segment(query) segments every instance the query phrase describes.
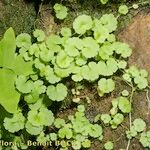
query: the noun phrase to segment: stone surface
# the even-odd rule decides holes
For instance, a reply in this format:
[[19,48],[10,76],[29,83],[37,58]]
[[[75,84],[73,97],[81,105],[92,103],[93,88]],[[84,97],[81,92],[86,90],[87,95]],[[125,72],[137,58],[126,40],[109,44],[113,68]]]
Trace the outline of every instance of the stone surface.
[[130,65],[134,64],[135,65],[142,68],[145,68],[149,73],[150,75],[150,13],[144,13],[142,12],[133,18],[132,22],[121,32],[120,31],[119,38],[120,40],[129,44],[133,50],[133,53],[130,59],[129,60]]

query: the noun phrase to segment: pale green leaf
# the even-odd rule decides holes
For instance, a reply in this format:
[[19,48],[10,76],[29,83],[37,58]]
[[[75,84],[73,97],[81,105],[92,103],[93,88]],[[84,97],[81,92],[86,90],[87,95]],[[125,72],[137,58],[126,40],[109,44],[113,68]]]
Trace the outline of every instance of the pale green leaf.
[[8,112],[13,113],[17,112],[18,103],[20,98],[20,94],[15,90],[15,85],[14,87],[15,80],[17,76],[10,70],[6,69],[0,69],[0,92],[1,90],[0,95],[0,103]]
[[14,63],[11,68],[17,75],[25,75],[26,76],[34,73],[33,69],[32,65],[33,67],[33,61],[25,62],[22,56],[20,55],[19,55],[15,58]]
[[11,65],[15,58],[16,42],[15,38],[15,34],[12,28],[10,28],[5,32],[4,37],[0,42],[0,67],[5,67],[10,68]]

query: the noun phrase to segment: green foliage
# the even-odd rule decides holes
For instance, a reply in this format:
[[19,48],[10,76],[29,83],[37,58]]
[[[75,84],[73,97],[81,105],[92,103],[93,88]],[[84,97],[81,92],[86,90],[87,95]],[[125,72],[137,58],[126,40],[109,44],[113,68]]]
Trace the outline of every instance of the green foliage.
[[40,107],[40,109],[39,110],[35,109],[31,109],[28,113],[28,118],[27,116],[28,121],[26,123],[25,127],[27,132],[32,135],[39,135],[43,129],[44,126],[48,126],[52,125],[52,124],[54,121],[54,117],[52,112],[46,108],[44,107]]
[[100,22],[108,31],[110,33],[116,30],[118,22],[117,21],[117,20],[113,14],[106,14],[104,15],[100,18]]
[[112,33],[113,34],[109,34],[107,38],[108,42],[112,43],[116,41],[116,36]]
[[74,20],[73,25],[73,29],[74,29],[76,33],[80,34],[84,34],[84,33],[92,28],[93,22],[91,16],[85,15],[81,15],[79,16]]
[[132,138],[137,136],[137,131],[136,131],[134,126],[131,126],[130,130],[126,131],[126,134],[128,139],[132,139]]
[[85,109],[84,105],[79,105],[77,109],[77,111],[73,117],[73,115],[69,116],[68,117],[69,121],[65,122],[65,120],[58,118],[56,119],[54,123],[55,127],[59,129],[58,132],[58,136],[61,140],[65,139],[69,139],[70,140],[72,144],[72,148],[76,150],[76,149],[80,149],[81,147],[88,148],[91,146],[91,141],[89,137],[98,138],[102,137],[102,128],[100,125],[96,124],[91,124],[87,118],[85,116]]
[[24,139],[19,136],[15,136],[13,140],[13,142],[17,143],[21,143],[19,144],[13,144],[11,148],[13,149],[11,150],[14,150],[18,149],[16,150],[21,149],[28,149],[28,145],[25,143]]
[[67,11],[68,11],[67,7],[66,7],[61,4],[56,3],[53,8],[54,8],[55,14],[56,12],[56,17],[61,20],[65,19],[67,17],[68,13]]
[[129,96],[129,94],[128,90],[124,90],[121,92],[122,96],[126,96],[124,97]]
[[[15,89],[15,88],[14,84],[17,77],[17,75],[28,75],[33,73],[32,66],[32,61],[30,62],[25,62],[21,56],[15,54],[16,46],[16,41],[14,32],[12,28],[11,28],[6,31],[6,32],[3,39],[0,42],[0,67],[2,67],[0,70],[0,90],[4,92],[1,92],[0,95],[0,103],[8,112],[13,113],[17,112],[17,106],[19,101],[20,95]],[[24,68],[24,70],[22,70],[22,65]],[[27,44],[25,43],[24,43],[25,45]]]
[[18,35],[16,39],[16,43],[17,47],[22,48],[28,49],[31,45],[31,39],[30,35],[26,33],[21,33],[23,34]]
[[81,142],[79,141],[74,141],[72,144],[72,148],[75,150],[81,149]]
[[4,91],[2,92],[0,92],[0,103],[8,112],[13,113],[17,112],[18,105],[20,97],[20,94],[15,90],[15,86],[14,86],[16,78],[16,76],[13,72],[13,71],[6,69],[0,69],[0,91]]
[[117,114],[113,116],[113,118],[110,122],[112,128],[115,129],[116,129],[118,125],[119,125],[123,122],[124,118],[123,114],[119,113],[117,113]]
[[146,127],[146,123],[140,118],[139,119],[135,119],[133,122],[133,125],[135,129],[137,132],[141,132],[144,131],[145,127]]
[[115,88],[115,84],[113,80],[111,79],[107,79],[103,78],[99,80],[98,83],[98,92],[99,96],[102,96],[106,93],[108,93],[112,92]]
[[48,126],[50,126],[53,122],[54,120],[53,113],[49,110],[45,108],[40,108],[40,109],[39,111],[35,110],[32,110],[28,112],[28,121],[34,126],[43,126],[41,125],[45,126],[43,125]]
[[44,41],[45,37],[45,35],[44,31],[40,30],[41,29],[36,29],[33,33],[34,37],[38,39],[36,40],[40,42]]
[[71,139],[73,135],[72,134],[72,130],[68,127],[66,127],[68,126],[61,128],[58,133],[58,135],[61,139],[66,138],[67,139]]
[[65,120],[60,118],[56,118],[54,124],[54,125],[56,128],[60,128],[64,126],[65,124]]
[[106,4],[109,0],[101,0],[99,1],[103,4]]
[[32,81],[27,81],[26,77],[24,76],[19,76],[16,80],[16,87],[20,92],[25,93],[30,93],[32,89],[33,83]]
[[60,83],[56,85],[56,87],[52,85],[48,86],[47,90],[47,94],[49,98],[53,101],[60,101],[64,100],[64,99],[67,95],[67,87],[61,83]]
[[[124,115],[121,113],[130,113],[131,111],[131,105],[129,101],[126,97],[119,97],[113,100],[112,101],[112,106],[113,106],[110,111],[110,114],[104,114],[100,115],[100,114],[96,116],[95,120],[96,120],[97,123],[100,119],[104,124],[108,125],[112,125],[111,126],[112,129],[116,129],[118,126],[119,125],[124,121]],[[118,111],[120,110],[121,112]]]
[[3,124],[6,130],[7,130],[12,133],[16,132],[24,128],[25,121],[25,117],[21,114],[23,113],[17,113],[12,115],[14,116],[11,118],[5,118],[4,120],[4,124]]
[[46,46],[44,46],[41,52],[40,51],[39,55],[42,61],[44,61],[46,63],[51,61],[54,56],[54,52],[52,51],[50,51],[46,48],[44,48]]
[[83,43],[81,39],[77,37],[74,37],[66,39],[66,42],[64,44],[64,49],[69,56],[72,57],[76,57],[80,55],[79,50],[81,50],[83,47]]
[[34,82],[33,82],[32,86],[32,90],[29,94],[25,95],[24,100],[28,103],[34,103],[40,99],[41,94],[45,93],[46,89],[46,87],[47,86],[43,85],[43,81],[39,80],[38,80]]
[[[15,73],[15,74],[19,75],[23,75],[27,76],[33,74],[34,73],[33,68],[33,64],[32,60],[29,62],[24,61],[23,57],[20,55],[18,55],[14,61],[14,66],[13,64],[12,68],[9,69],[12,69]],[[24,66],[24,69],[22,69],[22,66]]]
[[132,50],[129,46],[128,44],[119,42],[114,42],[113,44],[112,42],[111,48],[118,54],[124,58],[129,58],[127,57],[131,56],[132,52]]
[[70,28],[64,27],[61,29],[61,35],[64,37],[70,37],[72,35],[71,30]]
[[104,44],[104,45],[100,47],[99,52],[99,56],[104,60],[109,60],[111,56],[113,53],[113,49],[111,49],[110,44]]
[[139,5],[138,4],[134,4],[131,6],[135,9],[138,9],[139,7]]
[[101,116],[101,120],[105,123],[103,124],[109,124],[111,120],[111,116],[108,114],[102,114]]
[[146,131],[148,132],[143,132],[140,137],[140,141],[139,139],[140,143],[144,146],[142,147],[149,148],[150,148],[150,131]]
[[0,42],[0,50],[1,48],[0,53],[0,67],[3,67],[10,68],[10,67],[12,64],[15,58],[15,56],[16,44],[15,34],[12,28],[9,28],[5,33],[3,38]]
[[110,76],[114,74],[118,69],[118,65],[115,59],[111,58],[109,59],[105,62],[106,61],[99,61],[98,64],[98,68],[100,75],[105,76]]
[[129,11],[127,6],[125,5],[121,5],[119,8],[118,12],[121,14],[126,15],[128,12]]
[[97,66],[98,65],[94,62],[89,62],[88,65],[86,65],[82,66],[81,71],[81,76],[85,79],[91,81],[96,81],[94,80],[98,79],[99,75],[99,73],[97,69],[98,69]]
[[[16,83],[16,87],[20,93],[24,95],[24,100],[28,103],[34,103],[38,100],[41,95],[45,93],[45,80],[52,84],[59,83],[62,79],[71,75],[73,80],[78,82],[84,79],[91,81],[95,81],[101,76],[110,76],[114,74],[118,69],[124,69],[126,66],[125,62],[123,59],[129,57],[131,54],[131,50],[128,45],[114,40],[110,40],[111,43],[107,42],[106,41],[110,34],[114,39],[112,32],[116,30],[117,26],[117,19],[111,14],[107,14],[102,16],[99,20],[94,18],[94,19],[87,15],[82,15],[77,17],[74,22],[73,25],[74,30],[79,34],[85,34],[88,30],[94,31],[93,36],[87,37],[80,37],[72,36],[70,29],[64,27],[61,32],[62,36],[56,35],[51,35],[46,38],[44,32],[38,29],[35,30],[33,34],[37,39],[36,43],[31,44],[31,37],[26,34],[22,34],[17,37],[17,41],[26,41],[22,42],[22,46],[18,45],[21,49],[25,51],[20,54],[22,55],[16,58],[19,58],[16,63],[20,65],[19,61],[22,61],[22,63],[19,67],[19,71],[21,71],[21,67],[24,63],[28,66],[24,68],[27,68],[27,72],[22,71],[17,73],[17,75],[21,75],[17,79]],[[28,75],[33,73],[28,69],[32,64],[34,61],[34,66],[38,75],[37,79],[42,77],[42,81],[37,84],[32,81]],[[52,93],[47,91],[52,90],[56,91],[53,85],[49,85],[46,93],[51,100],[56,101],[54,100],[61,101],[66,97],[66,92],[62,96],[58,98],[59,94],[52,98]],[[114,53],[118,54],[122,57],[122,60],[117,60],[113,57]],[[36,87],[42,86],[42,92],[36,88],[36,90],[32,90]],[[21,83],[20,79],[24,74],[24,82],[26,83]],[[91,61],[87,61],[91,58],[95,59],[98,63]],[[102,37],[96,36],[100,32],[102,32]],[[108,93],[112,90],[108,89],[108,91],[101,91]],[[83,29],[80,27],[80,23],[83,25]],[[99,25],[103,30],[99,31]],[[23,61],[22,56],[28,63]],[[84,31],[77,31],[82,29]],[[67,90],[63,88],[65,92],[66,91]]]
[[85,110],[85,109],[84,105],[79,105],[77,109],[79,112],[84,112]]
[[112,101],[112,105],[113,107],[110,111],[112,115],[115,115],[118,111],[119,110],[123,113],[130,113],[131,111],[131,105],[129,101],[126,97],[121,97],[123,96],[117,98]]
[[50,135],[49,136],[52,141],[56,141],[57,139],[57,134],[55,133],[50,133]]
[[43,126],[36,126],[32,125],[28,120],[25,125],[26,130],[29,134],[34,135],[38,135],[42,132],[43,128]]
[[43,85],[43,81],[39,80],[38,80],[34,82],[32,80],[28,80],[27,82],[27,78],[24,76],[19,76],[16,80],[16,88],[23,94],[27,94],[24,96],[24,100],[28,103],[34,103],[39,99],[40,95],[40,94],[45,93],[46,89],[46,86]]
[[38,134],[37,141],[37,142],[44,143],[45,143],[50,140],[50,139],[49,135],[45,135],[44,132],[41,132],[39,136]]
[[83,39],[83,44],[82,55],[86,58],[90,58],[95,57],[98,53],[99,49],[99,45],[97,43],[94,39],[90,37],[87,37]]
[[110,111],[111,115],[115,115],[118,111],[118,101],[115,99],[116,100],[112,100],[112,106],[113,106]]
[[148,81],[147,77],[148,79],[148,74],[146,70],[142,69],[138,69],[137,67],[133,66],[132,66],[128,69],[126,69],[126,71],[123,76],[124,79],[130,83],[133,81],[136,86],[137,84],[137,88],[141,90],[146,88],[148,85]]
[[38,45],[35,43],[32,45],[31,45],[28,51],[29,51],[29,55],[32,55],[36,57],[39,57],[40,53],[40,49]]
[[71,64],[73,62],[73,58],[67,55],[64,51],[60,51],[57,56],[56,58],[56,62],[59,67],[62,68],[68,68]]
[[90,148],[91,146],[91,141],[89,139],[85,139],[82,143],[82,146],[85,148]]
[[124,97],[120,97],[118,100],[118,107],[123,113],[127,113],[131,112],[131,105],[128,99]]
[[47,37],[46,44],[47,48],[50,50],[54,52],[59,52],[61,49],[62,48],[58,45],[62,43],[60,36],[56,35],[49,35],[51,36]]
[[113,150],[113,146],[114,147],[112,142],[110,141],[108,141],[108,142],[104,144],[104,146],[105,150]]
[[123,69],[125,69],[127,65],[127,62],[123,60],[119,61],[118,62],[118,68]]
[[137,136],[138,134],[139,133],[145,130],[146,126],[146,123],[140,118],[134,120],[130,129],[131,130],[126,131],[126,134],[128,139],[132,139],[132,138]]

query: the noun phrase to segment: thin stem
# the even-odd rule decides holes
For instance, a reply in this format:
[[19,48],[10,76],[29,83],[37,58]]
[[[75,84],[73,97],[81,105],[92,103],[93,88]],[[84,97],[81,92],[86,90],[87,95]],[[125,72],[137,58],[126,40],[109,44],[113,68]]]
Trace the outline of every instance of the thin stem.
[[38,9],[36,20],[34,22],[34,29],[36,29],[36,23],[38,20],[38,16],[39,16],[42,9],[43,4],[44,0],[41,0],[41,2],[39,6],[39,11]]
[[45,1],[42,0],[40,5],[39,8],[37,15],[38,17],[42,9],[43,3]]
[[146,90],[146,98],[148,102],[148,109],[150,109],[150,101],[149,94],[149,90]]
[[117,139],[114,141],[117,142],[121,139],[124,134],[120,134],[122,135]]
[[142,5],[149,4],[149,1],[144,1],[146,2],[141,2],[135,4]]
[[132,83],[127,82],[127,81],[120,77],[116,76],[113,77],[124,82],[132,88],[133,87]]
[[[130,105],[132,105],[133,96],[135,89],[132,84],[132,89],[130,97]],[[129,124],[131,130],[132,122],[132,113],[130,111],[129,116]],[[130,145],[131,141],[129,138],[128,143],[126,149],[127,150],[129,150]]]
[[131,141],[129,138],[126,150],[129,150],[130,145]]
[[[149,1],[145,1],[145,2],[134,3],[137,5],[142,5],[149,4]],[[134,6],[131,6],[127,8],[131,9],[134,8],[132,7]]]

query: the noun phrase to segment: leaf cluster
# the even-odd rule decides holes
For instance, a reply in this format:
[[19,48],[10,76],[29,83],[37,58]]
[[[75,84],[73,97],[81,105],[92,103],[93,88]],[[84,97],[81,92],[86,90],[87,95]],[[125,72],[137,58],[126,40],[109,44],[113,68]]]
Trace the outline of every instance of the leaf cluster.
[[140,118],[134,120],[130,129],[131,130],[126,131],[126,134],[128,139],[132,139],[132,138],[137,136],[138,134],[139,133],[144,131],[146,127],[146,124],[144,120]]
[[140,143],[144,146],[142,147],[150,148],[150,131],[146,131],[148,132],[143,132],[140,137],[140,141],[139,139]]
[[25,125],[26,130],[29,134],[34,135],[39,135],[43,130],[44,126],[48,126],[52,125],[52,124],[54,121],[54,117],[52,112],[46,108],[44,107],[39,108],[41,109],[31,109],[28,113],[27,121]]
[[56,3],[53,8],[54,8],[55,14],[56,12],[56,17],[61,20],[65,19],[67,16],[68,12],[66,11],[68,11],[67,7],[61,4]]
[[124,75],[123,73],[123,77],[127,82],[135,84],[138,89],[141,90],[145,89],[148,85],[148,73],[147,71],[143,69],[139,69],[135,66],[130,66],[129,69],[126,69]]
[[112,106],[113,106],[110,111],[110,114],[100,114],[102,115],[98,114],[95,118],[95,122],[101,121],[106,125],[111,125],[111,128],[116,129],[118,126],[119,125],[124,121],[124,114],[132,112],[131,111],[131,105],[129,101],[126,97],[122,97],[122,96],[117,98],[113,100],[112,101]]
[[[91,146],[91,142],[90,137],[95,138],[102,138],[102,128],[100,125],[96,124],[91,124],[87,118],[85,116],[85,109],[84,105],[78,105],[77,111],[74,116],[72,115],[68,116],[69,121],[67,122],[64,120],[60,118],[55,119],[54,125],[57,129],[58,127],[58,139],[65,140],[65,139],[73,141],[72,142],[72,148],[76,150],[79,149],[81,149],[81,147],[86,148],[92,147]],[[67,145],[62,145],[63,148],[67,148]]]

